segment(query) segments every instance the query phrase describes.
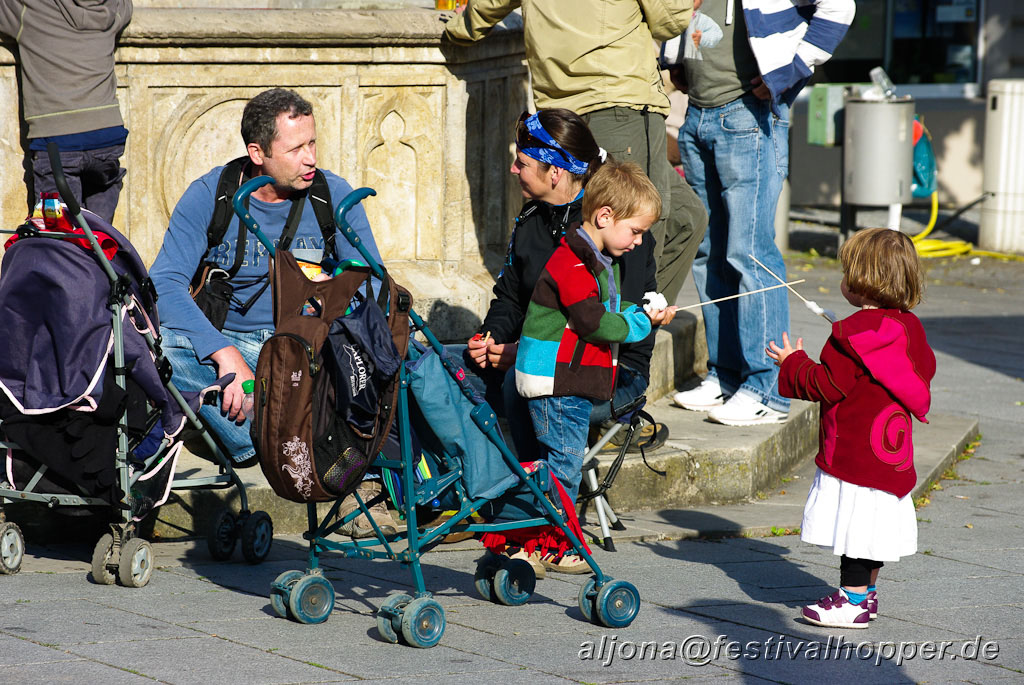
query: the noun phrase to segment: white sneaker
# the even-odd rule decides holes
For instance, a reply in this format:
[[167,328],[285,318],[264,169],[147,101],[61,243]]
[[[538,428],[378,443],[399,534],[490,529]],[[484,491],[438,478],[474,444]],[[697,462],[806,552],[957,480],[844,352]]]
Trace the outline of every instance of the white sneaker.
[[816,625],[835,628],[867,628],[870,620],[870,614],[866,600],[858,604],[852,604],[841,587],[836,592],[802,608],[801,615],[807,621]]
[[699,386],[690,390],[675,393],[673,397],[674,403],[682,408],[694,411],[705,411],[723,405],[727,399],[716,377],[708,377],[703,380]]
[[788,419],[788,414],[771,409],[749,395],[737,393],[721,406],[709,411],[708,418],[712,421],[731,426],[746,426],[783,423]]

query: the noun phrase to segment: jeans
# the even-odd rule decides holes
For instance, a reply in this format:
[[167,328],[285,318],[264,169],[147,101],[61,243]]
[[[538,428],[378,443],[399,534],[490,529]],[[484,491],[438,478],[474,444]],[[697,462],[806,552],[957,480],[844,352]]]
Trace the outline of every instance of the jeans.
[[580,483],[589,427],[589,419],[593,403],[590,399],[576,396],[533,398],[527,401],[536,437],[541,447],[541,458],[546,460],[551,471],[558,479],[573,502],[577,498]]
[[[119,161],[124,151],[123,144],[90,150],[60,152],[61,164],[72,193],[84,208],[88,209],[112,225],[125,171]],[[35,194],[37,199],[40,192],[57,192],[48,155],[43,151],[35,151],[32,155]]]
[[648,175],[662,198],[661,216],[650,229],[655,239],[656,280],[659,291],[663,293],[670,304],[675,303],[688,273],[707,224],[707,217],[704,207],[694,192],[671,166],[666,158],[665,115],[624,107],[610,107],[582,115],[597,143],[606,149],[612,157],[621,162],[631,161],[639,165]]
[[[686,176],[707,208],[710,224],[694,260],[693,273],[700,300],[706,301],[779,284],[774,277],[751,260],[751,255],[784,279],[786,266],[774,241],[774,216],[782,184],[788,173],[789,106],[780,102],[781,117],[772,114],[769,103],[749,94],[721,107],[703,109],[691,104],[679,136],[679,145]],[[766,352],[768,340],[779,340],[790,324],[787,289],[782,288],[703,307],[709,358],[709,377],[717,378],[725,392],[749,395],[774,410],[788,412],[789,400],[780,396],[777,385],[778,369]]]
[[600,401],[594,402],[589,421],[591,425],[597,425],[611,419],[612,402],[617,409],[645,394],[649,382],[641,375],[631,368],[620,363],[616,375],[614,396],[612,401]]
[[[172,379],[175,386],[181,391],[198,391],[211,385],[218,378],[215,366],[210,362],[199,361],[189,339],[167,328],[161,326],[162,348],[173,369]],[[250,436],[250,422],[244,418],[240,423],[228,419],[218,406],[204,404],[198,413],[206,426],[214,435],[229,458],[237,462],[244,462],[256,454]],[[255,370],[262,345],[273,335],[273,330],[263,329],[251,332],[222,331],[223,335],[238,349],[251,370]]]

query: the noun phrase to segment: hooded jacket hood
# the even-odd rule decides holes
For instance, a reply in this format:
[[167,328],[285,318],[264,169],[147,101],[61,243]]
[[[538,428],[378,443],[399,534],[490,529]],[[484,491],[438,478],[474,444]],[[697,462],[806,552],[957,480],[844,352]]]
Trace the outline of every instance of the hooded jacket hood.
[[930,381],[935,371],[933,356],[930,368],[919,368],[913,359],[922,359],[921,355],[913,353],[918,346],[927,345],[923,328],[916,316],[895,309],[868,309],[857,313],[833,325],[833,335],[840,348],[860,359],[873,378],[889,392],[908,412],[924,423],[930,404]]

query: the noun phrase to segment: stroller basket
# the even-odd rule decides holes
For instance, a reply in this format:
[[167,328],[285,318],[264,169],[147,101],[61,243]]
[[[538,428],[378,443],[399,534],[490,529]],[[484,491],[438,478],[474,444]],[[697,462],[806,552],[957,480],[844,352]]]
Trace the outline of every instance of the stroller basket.
[[[410,567],[415,593],[391,595],[376,612],[379,637],[393,643],[401,639],[414,647],[432,647],[440,641],[445,629],[445,611],[426,589],[421,565],[422,556],[451,532],[492,533],[544,526],[557,526],[594,572],[579,592],[578,605],[585,618],[608,627],[626,627],[639,612],[639,595],[633,584],[605,576],[578,534],[569,526],[547,496],[554,479],[543,460],[521,465],[500,434],[496,412],[469,387],[464,371],[444,353],[444,347],[410,305],[408,315],[412,328],[423,336],[428,345],[412,344],[399,368],[396,421],[391,434],[397,437],[397,448],[383,450],[374,462],[406,523],[406,530],[387,536],[369,514],[368,506],[381,498],[365,502],[357,489],[353,494],[359,508],[344,516],[340,515],[341,499],[336,500],[322,517],[313,502],[308,503],[308,569],[284,571],[271,585],[270,602],[277,615],[306,623],[326,622],[334,606],[334,588],[319,569],[319,557],[330,550],[343,556],[399,561]],[[479,563],[473,582],[483,598],[505,605],[523,605],[533,593],[537,577],[527,561],[492,554]],[[334,218],[340,230],[378,279],[387,278],[384,270],[369,253],[345,218],[348,211],[375,191],[363,187],[350,193],[337,207]],[[374,538],[346,541],[328,538],[362,513],[375,531]],[[257,237],[260,229],[244,209],[243,198],[271,179],[262,177],[246,182],[235,195],[235,211]],[[418,514],[425,508],[454,510],[449,519],[437,525],[421,525]],[[503,507],[519,516],[497,516],[490,522],[478,523],[477,512],[499,512],[508,500],[517,506]],[[323,264],[329,274],[335,265]]]
[[[8,329],[0,341],[0,447],[6,451],[0,481],[0,538],[4,541],[0,572],[17,573],[24,553],[24,537],[17,524],[5,520],[4,504],[15,501],[43,503],[50,507],[108,507],[115,511],[109,532],[100,538],[93,553],[92,574],[95,583],[146,586],[152,573],[152,552],[149,542],[137,536],[138,523],[167,499],[172,488],[237,488],[243,513],[238,528],[250,520],[266,529],[264,535],[241,536],[262,543],[245,554],[250,561],[261,561],[269,551],[272,530],[269,517],[249,515],[244,486],[196,413],[204,394],[221,389],[217,386],[183,396],[171,382],[171,369],[159,347],[156,296],[143,263],[128,240],[99,217],[80,209],[63,176],[56,147],[52,143],[49,152],[63,207],[55,196],[42,201],[37,215],[11,234],[0,280],[0,313]],[[175,466],[185,438],[204,440],[220,466],[218,475],[199,479],[174,479]]]

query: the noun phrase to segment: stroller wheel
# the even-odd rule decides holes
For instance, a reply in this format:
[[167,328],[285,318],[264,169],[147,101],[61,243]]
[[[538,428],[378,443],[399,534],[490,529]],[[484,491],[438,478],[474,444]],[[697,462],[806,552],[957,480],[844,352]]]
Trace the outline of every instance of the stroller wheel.
[[147,540],[135,537],[128,540],[122,547],[118,570],[118,576],[121,584],[127,587],[140,588],[149,583],[153,569],[153,553],[151,545]]
[[320,575],[306,575],[295,583],[288,598],[288,606],[292,615],[298,622],[306,624],[318,624],[327,620],[334,606],[335,594],[332,584],[327,579]]
[[595,589],[596,583],[596,579],[592,577],[581,587],[578,596],[578,605],[581,612],[586,620],[592,622],[594,614],[594,601],[596,597],[596,593]]
[[91,568],[92,579],[96,584],[110,585],[115,583],[116,577],[115,572],[110,569],[113,562],[113,537],[111,533],[105,533],[97,542],[92,553]]
[[493,591],[499,603],[509,606],[517,606],[526,603],[532,594],[536,586],[536,574],[528,562],[522,559],[512,559],[494,574]]
[[207,538],[208,549],[212,558],[218,561],[225,561],[231,557],[238,537],[236,517],[226,509],[222,509],[215,518],[209,530]]
[[502,567],[502,559],[499,555],[488,554],[485,558],[478,562],[474,577],[474,585],[479,595],[483,598],[496,603],[497,599],[494,593],[494,580],[496,572]]
[[438,602],[431,598],[421,597],[410,602],[405,608],[402,620],[402,634],[409,645],[420,648],[430,648],[437,644],[443,635],[446,625],[444,610]]
[[402,618],[405,607],[412,601],[412,596],[405,594],[399,594],[388,597],[377,612],[377,626],[378,632],[382,639],[393,644],[398,642],[398,637],[402,627]]
[[0,525],[0,573],[7,575],[19,573],[24,556],[25,546],[24,537],[19,527],[14,522],[5,522]]
[[637,589],[628,581],[614,580],[605,584],[598,593],[594,603],[598,619],[603,626],[611,628],[623,628],[629,626],[638,614],[640,605],[640,598]]
[[273,538],[273,524],[269,514],[263,511],[257,511],[244,518],[241,529],[241,546],[243,555],[247,562],[254,564],[262,562],[269,554]]
[[288,600],[294,583],[304,576],[303,572],[296,570],[292,570],[281,573],[272,584],[269,598],[273,609],[278,616],[282,618],[289,618]]

